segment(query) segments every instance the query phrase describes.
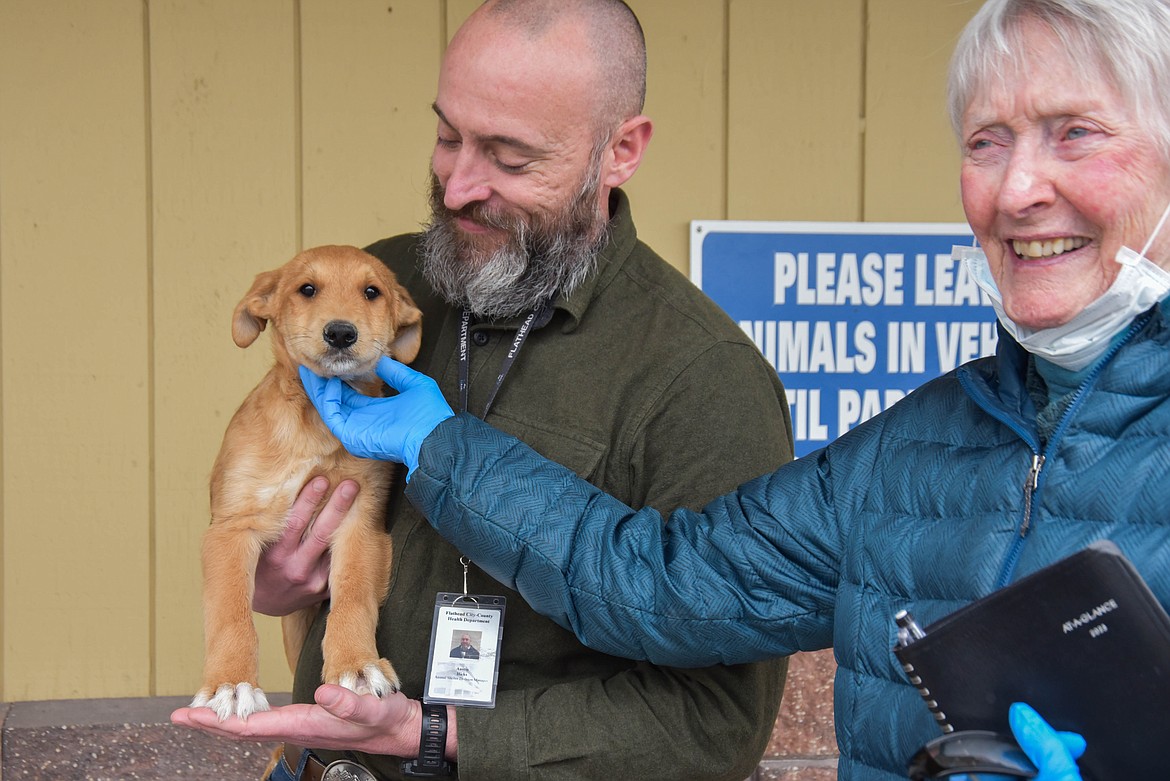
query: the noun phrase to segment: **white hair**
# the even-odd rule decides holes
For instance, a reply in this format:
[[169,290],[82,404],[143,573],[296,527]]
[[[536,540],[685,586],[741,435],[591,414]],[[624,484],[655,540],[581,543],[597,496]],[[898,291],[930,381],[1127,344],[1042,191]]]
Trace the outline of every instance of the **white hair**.
[[960,133],[962,116],[978,92],[994,86],[993,82],[1017,73],[1030,54],[1022,43],[1022,29],[1028,21],[1037,21],[1048,26],[1073,56],[1077,72],[1069,74],[1069,78],[1107,79],[1135,111],[1139,124],[1149,132],[1166,158],[1170,160],[1170,0],[988,0],[970,21],[959,38],[950,66],[948,89],[948,112],[957,137]]

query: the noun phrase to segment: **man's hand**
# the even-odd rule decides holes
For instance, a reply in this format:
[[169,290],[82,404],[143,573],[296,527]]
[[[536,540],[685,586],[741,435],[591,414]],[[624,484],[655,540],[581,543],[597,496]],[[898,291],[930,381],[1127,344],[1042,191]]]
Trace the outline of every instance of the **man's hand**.
[[[219,737],[242,741],[285,742],[308,747],[335,750],[353,750],[367,753],[412,758],[418,755],[421,731],[421,705],[398,692],[381,699],[373,695],[359,695],[340,686],[324,684],[315,691],[315,704],[294,704],[252,714],[246,721],[232,715],[221,722],[213,710],[206,708],[180,708],[172,713],[171,720],[176,725],[195,729]],[[449,718],[447,758],[454,762],[457,758],[457,745],[453,718]]]
[[376,375],[399,393],[395,397],[381,398],[363,396],[336,377],[324,379],[302,366],[299,371],[302,384],[325,424],[350,453],[359,457],[404,463],[408,467],[407,480],[418,465],[419,451],[423,441],[440,423],[454,414],[434,380],[388,357],[382,357],[376,366]]
[[323,507],[322,503],[329,489],[329,482],[323,477],[316,477],[303,488],[291,508],[281,537],[262,553],[257,565],[253,610],[267,615],[282,616],[320,603],[329,597],[328,583],[330,562],[329,541],[351,507],[358,492],[358,484],[351,480],[342,481],[332,493]]

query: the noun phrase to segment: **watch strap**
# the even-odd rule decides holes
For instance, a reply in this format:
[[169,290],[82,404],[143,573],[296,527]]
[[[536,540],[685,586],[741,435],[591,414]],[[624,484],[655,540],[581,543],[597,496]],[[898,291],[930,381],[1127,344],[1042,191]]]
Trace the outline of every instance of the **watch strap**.
[[422,703],[422,725],[418,759],[403,761],[402,766],[402,773],[409,777],[447,777],[453,775],[452,765],[444,759],[447,730],[447,709],[445,705]]

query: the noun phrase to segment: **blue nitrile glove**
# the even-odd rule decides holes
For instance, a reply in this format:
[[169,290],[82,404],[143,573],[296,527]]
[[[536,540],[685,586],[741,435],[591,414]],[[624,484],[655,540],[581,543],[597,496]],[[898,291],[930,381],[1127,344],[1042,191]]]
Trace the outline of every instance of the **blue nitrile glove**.
[[439,424],[454,414],[433,379],[387,357],[382,357],[376,367],[376,374],[391,387],[399,391],[398,395],[386,398],[368,397],[354,390],[338,378],[321,378],[303,366],[299,368],[300,378],[309,398],[330,430],[350,453],[359,457],[400,462],[408,467],[407,480],[417,466],[421,443]]
[[1080,734],[1069,732],[1057,732],[1029,705],[1017,702],[1011,705],[1009,711],[1009,723],[1014,736],[1022,749],[1039,771],[1035,781],[1082,781],[1076,761],[1086,750],[1086,741]]
[[[1083,781],[1075,761],[1086,750],[1086,741],[1079,733],[1055,731],[1030,705],[1015,702],[1009,709],[1009,723],[1017,743],[1038,771],[1032,781]],[[949,776],[949,781],[1017,781],[1018,776],[988,773],[960,774]]]

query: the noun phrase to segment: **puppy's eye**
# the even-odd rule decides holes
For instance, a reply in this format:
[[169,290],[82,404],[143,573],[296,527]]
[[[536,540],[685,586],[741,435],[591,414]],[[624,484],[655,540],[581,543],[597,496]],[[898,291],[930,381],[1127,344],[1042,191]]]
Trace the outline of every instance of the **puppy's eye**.
[[368,286],[364,292],[365,298],[368,300],[373,300],[377,298],[381,295],[380,289],[374,286]]
[[317,291],[314,285],[308,283],[301,286],[299,293],[306,298],[310,298],[314,297]]

